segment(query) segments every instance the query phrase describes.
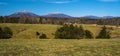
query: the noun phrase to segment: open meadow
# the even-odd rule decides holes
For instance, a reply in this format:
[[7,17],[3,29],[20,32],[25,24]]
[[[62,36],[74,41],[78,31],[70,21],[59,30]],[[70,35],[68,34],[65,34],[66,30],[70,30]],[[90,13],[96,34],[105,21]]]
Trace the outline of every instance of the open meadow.
[[[40,32],[41,34],[44,33],[46,34],[48,38],[54,38],[54,36],[56,29],[60,27],[60,25],[45,24],[18,24],[6,23],[2,23],[4,24],[0,24],[0,27],[6,27],[6,26],[11,28],[14,34],[13,35],[13,39],[37,39],[40,37],[36,36],[36,32]],[[78,26],[81,25],[85,28],[83,29],[88,29],[89,30],[93,33],[94,37],[98,34],[101,29],[102,25],[88,24],[77,24]],[[112,30],[111,31],[111,36],[114,37],[119,37],[120,35],[120,28],[119,27],[111,26],[108,25],[107,27],[111,27],[114,29]]]
[[[54,34],[57,28],[62,27],[59,25],[43,24],[16,24],[6,23],[8,24],[4,23],[6,24],[0,24],[0,27],[6,27],[6,26],[11,28],[14,34],[12,38],[10,39],[0,39],[0,56],[120,56],[120,39],[51,39],[54,38]],[[100,31],[101,27],[100,25],[95,26],[97,25],[87,24],[82,24],[84,28],[90,30],[94,35],[95,36]],[[120,34],[120,28],[117,28],[113,26],[109,26],[114,28],[113,29],[112,31],[111,29],[111,36],[119,36]],[[39,39],[39,37],[37,37],[35,33],[37,32],[44,33],[45,33],[49,39]]]
[[107,40],[103,39],[105,40],[101,39],[97,40],[98,39],[88,40],[89,39],[85,40],[86,39],[78,40],[76,39],[72,40],[66,39],[68,40],[60,39],[45,39],[39,40],[23,39],[19,40],[21,39],[18,40],[14,39],[10,39],[8,40],[0,40],[0,56],[120,56],[120,40],[114,39]]

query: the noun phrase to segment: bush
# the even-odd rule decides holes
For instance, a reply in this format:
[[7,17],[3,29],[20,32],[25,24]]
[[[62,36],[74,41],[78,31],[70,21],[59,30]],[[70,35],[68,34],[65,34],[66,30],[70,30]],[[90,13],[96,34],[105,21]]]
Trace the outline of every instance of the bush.
[[36,32],[36,35],[39,36],[41,34],[38,32]]
[[102,29],[96,38],[99,39],[110,39],[111,38],[110,33],[111,32],[107,30],[106,26],[105,26],[103,27],[102,28]]
[[74,26],[72,24],[70,25],[63,25],[63,27],[61,27],[58,29],[57,30],[55,33],[55,38],[66,39],[82,39],[84,37],[85,33],[83,27],[81,25],[80,27]]
[[40,39],[46,39],[47,38],[46,34],[42,34],[40,37]]
[[7,39],[12,38],[13,34],[12,30],[8,27],[7,27],[2,28],[4,29],[0,28],[0,39]]
[[3,37],[3,31],[1,27],[0,28],[0,39],[4,38]]

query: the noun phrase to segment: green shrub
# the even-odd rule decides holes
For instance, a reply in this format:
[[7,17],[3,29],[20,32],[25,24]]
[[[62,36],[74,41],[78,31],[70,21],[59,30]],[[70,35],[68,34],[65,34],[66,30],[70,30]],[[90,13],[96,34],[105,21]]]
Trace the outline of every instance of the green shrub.
[[85,33],[83,27],[81,25],[80,27],[74,26],[72,24],[70,25],[63,25],[63,27],[61,27],[58,29],[57,30],[55,33],[55,38],[66,39],[82,39],[84,37]]
[[38,38],[42,39],[46,39],[47,38],[46,34],[43,34]]
[[12,38],[13,34],[12,30],[8,27],[7,27],[2,28],[4,29],[0,28],[0,39],[7,39]]
[[93,39],[93,33],[88,30],[85,30],[85,39]]
[[41,34],[38,32],[36,32],[36,35],[39,36]]
[[1,27],[0,28],[0,39],[4,38],[3,37],[3,31]]

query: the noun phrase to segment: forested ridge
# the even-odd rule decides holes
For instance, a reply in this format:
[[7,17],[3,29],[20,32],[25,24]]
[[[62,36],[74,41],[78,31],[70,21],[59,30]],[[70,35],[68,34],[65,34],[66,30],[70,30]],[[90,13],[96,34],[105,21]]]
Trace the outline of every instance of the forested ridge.
[[98,19],[93,19],[84,17],[74,18],[63,18],[49,17],[14,17],[0,16],[0,23],[19,23],[32,24],[57,24],[61,25],[70,23],[73,24],[92,24],[105,25],[112,25],[119,26],[120,24],[120,17],[111,18],[107,18],[103,19],[104,18]]

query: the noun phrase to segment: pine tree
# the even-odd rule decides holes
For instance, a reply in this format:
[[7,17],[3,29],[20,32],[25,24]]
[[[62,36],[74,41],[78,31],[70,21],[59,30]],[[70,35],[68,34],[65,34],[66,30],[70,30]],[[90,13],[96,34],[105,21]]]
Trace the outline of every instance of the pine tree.
[[3,19],[2,15],[1,17],[0,15],[0,23],[2,23]]
[[106,26],[105,26],[103,27],[102,28],[102,29],[96,38],[99,39],[110,39],[111,38],[109,30],[108,32]]
[[66,39],[82,39],[83,38],[85,34],[84,30],[82,26],[78,27],[71,24],[72,25],[63,25],[63,27],[61,27],[58,29],[57,30],[55,33],[55,38]]
[[40,16],[39,23],[42,24],[42,20],[43,20]]
[[82,26],[80,24],[79,29],[79,36],[83,38],[85,37],[85,32]]

